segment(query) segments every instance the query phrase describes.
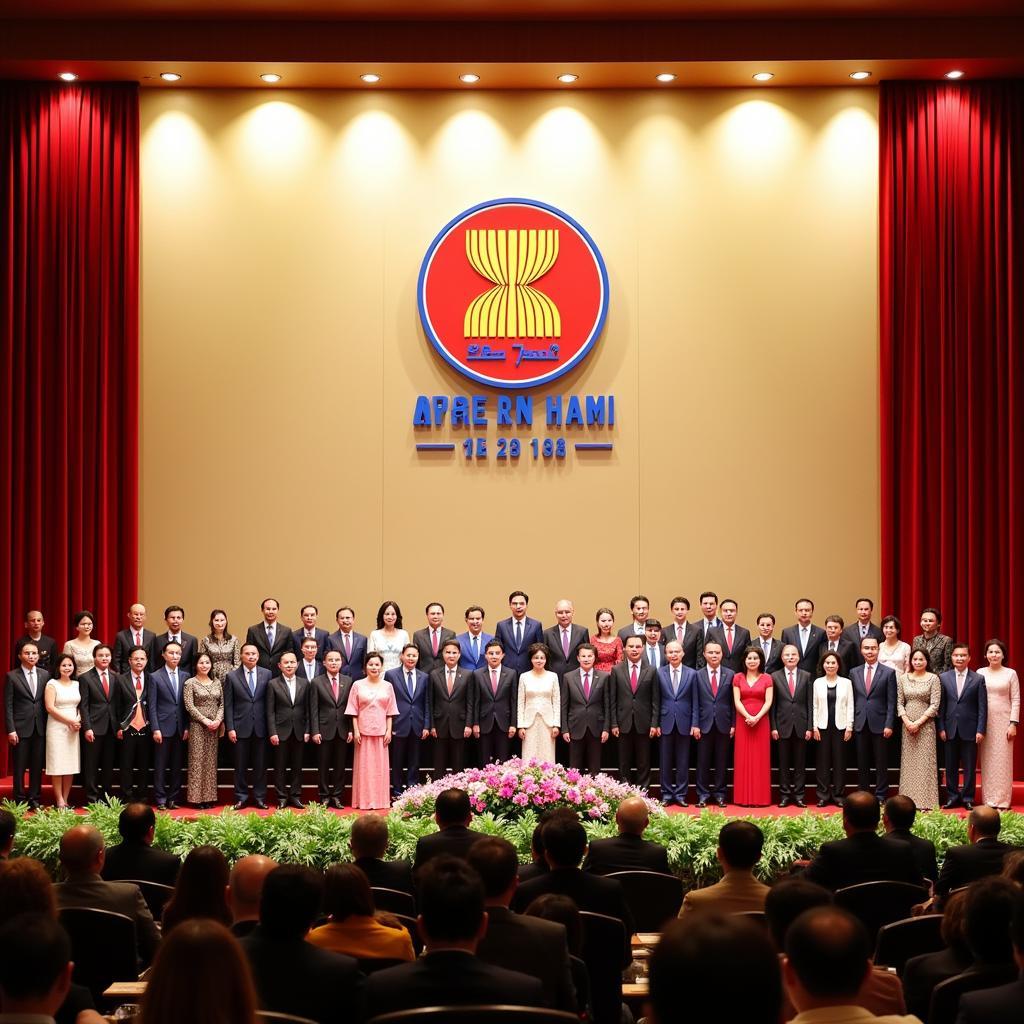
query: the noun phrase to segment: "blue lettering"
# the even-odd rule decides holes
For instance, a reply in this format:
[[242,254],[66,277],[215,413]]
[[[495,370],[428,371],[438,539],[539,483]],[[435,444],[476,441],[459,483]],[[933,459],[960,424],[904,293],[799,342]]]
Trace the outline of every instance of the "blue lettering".
[[434,421],[434,425],[438,426],[442,425],[449,406],[448,398],[445,396],[433,396]]
[[533,415],[533,403],[531,397],[523,395],[516,395],[516,421],[517,425],[532,425]]
[[583,413],[580,401],[578,396],[571,396],[568,402],[565,420],[565,425],[583,425]]
[[464,396],[455,396],[452,401],[451,414],[451,426],[464,426],[468,425],[469,419],[469,400]]
[[496,421],[497,425],[502,426],[511,425],[512,422],[510,413],[512,404],[510,396],[505,395],[500,395],[497,400]]
[[486,396],[478,395],[472,397],[472,424],[475,426],[486,426],[488,422],[486,414]]
[[604,396],[588,396],[586,398],[586,422],[588,426],[597,425],[603,425],[605,422],[605,400]]
[[562,398],[559,396],[550,396],[545,399],[546,413],[546,422],[548,426],[560,426],[562,421]]
[[429,427],[431,423],[430,402],[426,396],[421,395],[417,397],[413,418],[413,423],[414,427]]
[[614,426],[615,422],[614,405],[615,400],[613,396],[608,396],[608,426]]

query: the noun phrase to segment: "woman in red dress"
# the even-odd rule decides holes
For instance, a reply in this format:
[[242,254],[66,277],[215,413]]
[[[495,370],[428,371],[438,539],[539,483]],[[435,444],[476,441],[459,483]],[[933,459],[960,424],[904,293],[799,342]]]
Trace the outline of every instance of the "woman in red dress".
[[733,682],[734,702],[737,714],[734,769],[734,803],[743,806],[768,806],[771,802],[770,765],[770,725],[768,715],[772,702],[773,690],[771,677],[764,672],[764,655],[760,648],[753,646],[747,649],[744,656],[745,671],[735,675]]

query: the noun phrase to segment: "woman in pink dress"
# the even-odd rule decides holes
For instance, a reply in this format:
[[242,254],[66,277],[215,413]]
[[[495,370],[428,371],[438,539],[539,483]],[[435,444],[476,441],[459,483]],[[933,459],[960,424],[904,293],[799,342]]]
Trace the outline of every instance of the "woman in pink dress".
[[771,802],[770,763],[770,724],[768,715],[772,702],[773,690],[771,677],[764,672],[764,655],[760,647],[750,646],[744,654],[745,671],[734,676],[733,693],[737,717],[735,742],[734,803],[743,806],[768,806]]
[[1019,721],[1020,704],[1019,681],[1015,671],[1005,666],[1006,646],[1003,641],[993,638],[985,644],[985,655],[989,666],[978,671],[985,681],[987,701],[987,728],[979,750],[982,775],[982,786],[985,804],[1001,810],[1009,810],[1012,800],[1013,778],[1013,745]]
[[355,749],[353,773],[352,806],[361,809],[387,809],[390,805],[388,748],[391,742],[393,718],[399,713],[392,685],[383,678],[383,656],[371,651],[366,656],[364,666],[366,677],[355,682],[351,688],[345,713],[352,718]]
[[615,621],[613,612],[607,608],[599,608],[596,617],[597,632],[590,640],[597,652],[597,656],[594,667],[596,671],[610,672],[614,666],[623,660],[623,648],[621,639],[616,635],[612,633]]

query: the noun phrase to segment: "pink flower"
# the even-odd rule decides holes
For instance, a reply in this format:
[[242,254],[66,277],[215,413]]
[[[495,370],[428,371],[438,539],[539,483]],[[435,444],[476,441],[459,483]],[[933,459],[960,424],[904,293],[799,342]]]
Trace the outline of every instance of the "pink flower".
[[518,793],[512,797],[512,802],[519,806],[526,806],[528,802],[528,797],[523,793]]

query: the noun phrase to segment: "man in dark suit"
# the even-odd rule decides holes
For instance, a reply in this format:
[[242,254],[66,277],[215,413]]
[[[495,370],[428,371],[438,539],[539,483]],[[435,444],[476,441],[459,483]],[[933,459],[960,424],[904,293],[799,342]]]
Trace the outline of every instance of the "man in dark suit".
[[[857,663],[859,659],[857,647],[843,636],[844,621],[840,615],[828,615],[825,620],[825,635],[819,644],[818,655],[818,664],[827,653],[836,653],[840,660],[840,674],[849,677],[851,667]],[[823,674],[817,670],[816,675]]]
[[341,810],[344,805],[343,797],[348,749],[353,740],[352,721],[345,711],[353,681],[340,673],[342,661],[340,652],[332,650],[325,655],[324,672],[313,679],[309,692],[309,717],[312,740],[317,749],[318,773],[318,792],[320,804]]
[[487,931],[487,916],[484,911],[484,891],[479,875],[463,861],[440,857],[422,872],[419,880],[420,912],[418,923],[425,945],[425,954],[414,962],[375,972],[369,979],[367,1001],[375,1015],[434,1005],[507,1004],[505,1005],[544,1006],[544,992],[541,982],[534,977],[491,965],[476,955],[478,946]]
[[757,619],[757,636],[752,638],[751,643],[755,646],[760,647],[765,659],[764,672],[770,675],[782,667],[782,642],[773,636],[776,620],[774,614],[767,612],[762,612]]
[[341,673],[355,681],[365,677],[364,662],[367,651],[367,637],[354,631],[355,612],[350,606],[342,606],[336,611],[337,630],[328,637],[325,650],[338,650],[342,656]]
[[849,673],[854,695],[854,728],[858,762],[858,788],[871,791],[870,771],[873,764],[876,774],[875,794],[880,801],[884,801],[888,791],[888,740],[892,736],[895,718],[897,685],[895,672],[878,661],[879,641],[870,635],[861,642],[861,665],[854,667]]
[[[19,652],[20,667],[7,674],[4,693],[5,726],[8,742],[13,748],[13,795],[16,802],[28,802],[30,811],[40,807],[40,790],[44,759],[47,715],[44,696],[45,686],[51,675],[44,669],[38,668],[39,649],[34,641],[24,641]],[[29,772],[29,785],[27,791],[24,786],[24,773]]]
[[428,604],[425,609],[427,626],[414,632],[412,639],[417,648],[419,656],[417,665],[420,671],[427,675],[434,669],[442,666],[441,650],[445,642],[456,637],[454,631],[444,626],[445,609],[442,603],[434,601]]
[[622,801],[616,811],[616,823],[619,834],[615,837],[594,840],[590,844],[582,869],[602,876],[616,872],[637,870],[671,874],[666,848],[659,843],[644,839],[643,834],[649,823],[649,811],[646,803],[640,797],[629,797]]
[[224,722],[228,739],[234,748],[235,808],[240,810],[246,806],[249,800],[247,773],[251,768],[253,774],[252,797],[258,809],[266,809],[266,746],[267,728],[266,695],[272,672],[258,666],[259,651],[256,645],[246,643],[241,650],[241,666],[228,673],[224,685]]
[[566,674],[561,687],[561,708],[562,738],[570,747],[570,766],[595,775],[600,772],[602,747],[608,741],[611,725],[610,699],[611,685],[609,673],[594,670],[597,649],[589,642],[581,645],[578,650],[579,668]]
[[935,846],[931,841],[915,835],[911,831],[916,814],[916,807],[913,800],[908,796],[900,794],[890,798],[884,804],[882,818],[885,833],[884,838],[893,842],[903,842],[911,848],[920,871],[925,879],[935,881],[938,874]]
[[[969,668],[970,653],[967,643],[955,643],[952,652],[953,670],[940,673],[941,695],[939,718],[939,735],[944,744],[947,800],[943,806],[947,809],[961,805],[969,809],[973,807],[975,793],[977,748],[984,737],[987,725],[987,693],[984,681],[980,675]],[[959,774],[961,764],[963,768],[963,781],[961,785]]]
[[855,601],[856,620],[844,628],[842,635],[853,644],[857,654],[856,662],[850,668],[863,663],[860,653],[860,645],[865,638],[872,637],[880,644],[884,641],[884,634],[880,627],[871,621],[874,606],[872,599],[862,596]]
[[146,648],[139,646],[129,649],[127,670],[117,679],[118,687],[117,711],[120,746],[120,782],[122,797],[125,801],[145,801],[148,788],[148,779],[153,747],[149,715],[149,703],[151,680],[147,667],[149,658]]
[[153,847],[156,819],[152,808],[143,803],[135,802],[126,805],[120,813],[118,825],[122,842],[107,849],[101,875],[106,881],[127,880],[141,880],[174,887],[181,865],[179,857]]
[[299,865],[282,865],[266,874],[260,899],[259,924],[239,941],[251,965],[261,1009],[305,1018],[323,1024],[350,1024],[364,1017],[365,981],[354,958],[320,948],[306,941],[306,936],[320,913],[323,896],[323,878],[320,873]]
[[354,864],[362,870],[373,888],[385,888],[415,894],[411,864],[407,859],[385,860],[389,839],[387,820],[383,816],[372,813],[358,815],[352,826],[349,842]]
[[247,632],[246,643],[253,643],[259,651],[259,665],[274,672],[279,667],[281,656],[286,652],[293,652],[293,639],[292,630],[279,620],[279,603],[276,599],[267,597],[261,602],[262,621],[249,627]]
[[701,645],[702,635],[701,626],[687,622],[690,605],[689,598],[678,596],[672,599],[670,606],[673,621],[662,629],[662,638],[666,645],[673,640],[679,641],[683,648],[683,665],[690,668],[697,668],[698,649]]
[[275,749],[275,784],[279,809],[289,806],[301,809],[305,806],[301,799],[301,785],[303,746],[310,739],[309,716],[309,682],[297,672],[297,659],[292,651],[288,650],[280,656],[279,674],[269,681],[266,693],[267,731],[270,745]]
[[843,823],[847,838],[822,844],[818,852],[804,872],[806,878],[833,891],[851,885],[873,881],[902,881],[921,886],[923,879],[914,855],[909,846],[884,840],[877,834],[880,812],[879,803],[873,794],[858,790],[845,799],[843,806]]
[[555,610],[556,624],[544,631],[542,638],[550,653],[547,669],[556,673],[560,681],[564,678],[565,673],[578,667],[577,652],[580,645],[589,641],[589,630],[573,623],[574,605],[569,599],[561,599],[556,603]]
[[465,741],[471,737],[476,714],[473,702],[475,695],[470,671],[462,667],[459,662],[462,650],[458,641],[450,640],[443,645],[442,655],[444,666],[431,672],[428,693],[428,715],[431,735],[434,739],[434,774],[438,777],[449,771],[461,771],[465,762]]
[[769,713],[772,740],[777,742],[780,799],[779,806],[784,807],[794,802],[798,807],[805,807],[806,769],[806,750],[812,734],[812,711],[813,679],[810,673],[799,668],[800,653],[796,645],[789,643],[783,646],[781,657],[784,667],[772,674],[774,698]]
[[655,672],[647,663],[643,656],[644,643],[640,636],[634,635],[624,641],[625,659],[614,667],[611,674],[611,695],[610,706],[612,733],[618,741],[619,778],[646,791],[650,786],[651,741],[657,737],[660,726],[660,686]]
[[515,849],[509,841],[500,837],[487,837],[473,846],[467,857],[468,863],[479,875],[483,883],[485,906],[488,919],[486,933],[477,948],[477,955],[484,962],[526,974],[540,981],[543,987],[545,1006],[575,1013],[577,1005],[576,993],[572,980],[565,925],[512,912],[509,906],[517,885],[518,860]]
[[973,809],[968,817],[967,824],[968,843],[948,848],[935,888],[936,896],[942,897],[981,878],[1001,873],[1005,855],[1014,848],[998,839],[1001,826],[1000,814],[993,808],[980,806]]
[[435,818],[439,831],[420,837],[417,842],[413,869],[415,873],[434,857],[444,854],[464,858],[473,844],[483,838],[482,834],[470,830],[469,825],[472,819],[472,812],[468,794],[463,790],[451,787],[439,794],[435,802]]
[[405,644],[401,654],[401,666],[385,673],[385,679],[390,682],[395,693],[398,715],[393,718],[390,752],[390,777],[391,795],[394,800],[407,788],[418,784],[422,742],[428,738],[431,725],[429,714],[429,675],[418,668],[419,648],[416,643]]
[[543,641],[543,629],[541,621],[527,617],[528,597],[523,591],[513,591],[509,596],[510,618],[498,622],[496,629],[496,637],[502,641],[505,652],[505,664],[519,675],[531,668],[528,651],[529,645]]
[[632,620],[629,624],[623,627],[617,632],[624,645],[629,636],[635,636],[644,637],[646,624],[650,609],[650,602],[647,596],[639,594],[632,597],[629,604]]
[[[460,646],[460,656],[459,665],[471,672],[485,666],[485,653],[486,645],[494,636],[483,631],[485,612],[480,606],[473,605],[466,609],[465,616],[467,631],[457,636],[457,640]],[[434,671],[440,670],[443,666],[439,666]]]
[[[187,675],[181,668],[182,646],[176,641],[168,641],[163,649],[164,666],[150,676],[149,712],[150,726],[155,749],[154,760],[154,798],[158,808],[175,809],[181,792],[184,749],[187,742],[189,721],[184,704],[184,685]],[[167,779],[167,770],[171,773],[169,783]]]
[[1021,973],[1020,977],[1008,984],[984,989],[980,991],[963,993],[960,998],[957,1024],[989,1024],[996,1021],[1024,1020],[1024,895],[1018,894],[1011,922],[1010,934],[1015,962]]
[[56,662],[58,651],[56,640],[52,637],[45,635],[43,631],[45,624],[43,613],[35,609],[31,609],[26,614],[24,625],[25,633],[17,639],[14,645],[14,652],[12,664],[12,671],[20,668],[20,649],[25,642],[30,641],[36,645],[38,655],[37,668],[44,669],[51,674]]
[[317,647],[315,638],[305,638],[301,641],[297,670],[298,674],[306,678],[311,685],[313,680],[323,672],[323,664],[317,657]]
[[811,621],[814,613],[814,602],[808,598],[801,598],[795,602],[796,623],[784,629],[781,637],[782,643],[795,645],[800,653],[798,667],[802,670],[810,673],[813,680],[818,674],[819,648],[825,632]]
[[661,631],[660,621],[649,617],[645,624],[644,640],[644,657],[648,664],[656,671],[665,664],[665,654]]
[[229,877],[227,897],[233,920],[231,930],[237,938],[242,938],[252,932],[259,924],[260,903],[265,882],[270,873],[278,867],[277,863],[264,855],[251,854],[238,859],[232,867]]
[[718,614],[718,595],[710,590],[700,593],[699,601],[702,615],[700,623],[701,634],[697,644],[697,659],[696,666],[699,670],[705,666],[704,654],[704,647],[710,639],[717,638],[722,641],[718,635],[723,623]]
[[512,753],[512,740],[516,733],[518,674],[503,664],[504,652],[501,642],[496,638],[488,642],[485,651],[486,666],[472,673],[474,717],[473,732],[479,743],[479,755],[481,764],[497,761],[502,762],[510,758]]
[[751,641],[750,631],[736,623],[738,605],[734,598],[726,598],[721,601],[719,608],[722,624],[717,631],[723,644],[723,665],[735,672],[744,670],[744,658],[745,652]]
[[682,665],[682,645],[677,641],[672,641],[666,648],[667,663],[658,670],[660,717],[658,721],[660,740],[659,778],[662,804],[668,806],[673,802],[682,807],[687,804],[691,747],[691,738],[698,734],[699,715],[698,672]]
[[128,660],[131,649],[137,646],[144,648],[149,658],[153,658],[153,647],[156,636],[152,631],[145,628],[147,614],[145,606],[140,603],[133,603],[128,610],[128,628],[121,630],[116,634],[113,652],[113,670],[121,676],[128,671]]
[[322,663],[327,649],[328,632],[317,626],[318,616],[318,609],[316,605],[308,604],[301,607],[300,614],[302,626],[294,630],[292,634],[292,645],[297,657],[302,658],[302,644],[305,639],[315,640],[316,644],[315,660]]
[[163,664],[163,652],[168,643],[174,642],[179,645],[181,652],[178,667],[186,679],[194,675],[194,667],[197,650],[197,638],[182,630],[185,614],[182,606],[172,605],[165,609],[164,617],[167,628],[165,632],[155,635],[152,642],[150,662],[151,667]]
[[84,742],[82,749],[82,779],[88,804],[113,796],[113,769],[118,750],[120,687],[111,666],[113,654],[109,645],[100,644],[93,651],[94,667],[79,678],[81,731]]
[[720,642],[713,638],[705,645],[703,653],[705,667],[699,670],[696,691],[697,713],[697,731],[693,734],[697,742],[697,784],[698,806],[705,807],[710,799],[723,808],[726,802],[726,765],[735,732],[735,710],[732,691],[733,672],[722,666],[723,650]]

